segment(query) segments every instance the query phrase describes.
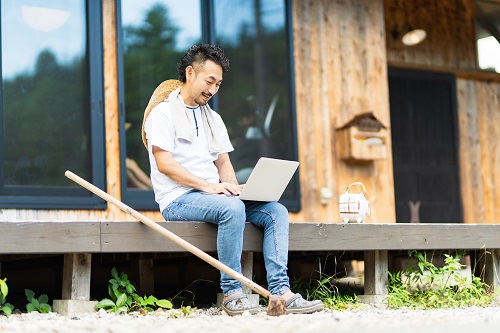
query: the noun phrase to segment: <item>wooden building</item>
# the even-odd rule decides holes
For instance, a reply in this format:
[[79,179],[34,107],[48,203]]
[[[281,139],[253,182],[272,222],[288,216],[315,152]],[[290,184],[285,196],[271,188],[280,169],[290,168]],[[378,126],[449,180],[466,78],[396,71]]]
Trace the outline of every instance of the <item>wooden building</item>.
[[[281,1],[288,26],[291,73],[294,126],[289,127],[297,141],[295,156],[300,162],[298,208],[291,210],[290,219],[295,222],[339,222],[338,199],[350,183],[360,180],[366,186],[372,212],[366,222],[409,222],[416,219],[423,222],[499,223],[500,216],[500,74],[479,69],[477,51],[477,22],[483,23],[490,34],[498,39],[500,1],[448,0],[401,1],[397,0],[296,0]],[[120,12],[127,1],[103,0],[86,2],[90,34],[96,24],[101,32],[101,58],[90,58],[90,62],[102,63],[101,77],[92,77],[89,86],[102,90],[103,101],[87,105],[94,112],[101,112],[103,119],[100,139],[103,173],[97,180],[91,172],[91,179],[116,198],[123,199],[126,168],[123,155],[124,124],[122,98],[123,72]],[[101,203],[80,208],[69,204],[58,206],[52,200],[52,205],[26,204],[21,205],[9,191],[2,191],[7,198],[1,202],[0,221],[36,220],[104,220],[119,221],[133,219],[115,207]],[[384,132],[379,143],[383,153],[369,156],[365,159],[346,158],[342,150],[350,141],[338,133],[353,117],[370,112],[380,123]],[[418,45],[405,46],[400,37],[410,28],[424,29],[428,37]],[[12,145],[7,128],[10,124],[4,118],[3,149]],[[163,220],[156,208],[139,210],[154,220]],[[201,14],[213,7],[213,1],[201,1]],[[2,56],[11,46],[8,38],[3,37]],[[2,7],[3,31],[6,27],[8,7]],[[159,82],[143,88],[150,93]],[[254,6],[263,6],[259,1],[249,2]],[[8,113],[4,102],[3,118]],[[11,61],[6,55],[2,62]],[[224,95],[224,86],[218,95]],[[29,194],[19,192],[21,197]]]
[[[438,188],[446,187],[456,194],[455,203],[437,203],[434,209],[452,209],[459,212],[455,220],[446,220],[446,214],[441,222],[496,223],[500,220],[500,175],[498,142],[500,134],[499,107],[500,85],[499,74],[478,69],[476,38],[476,4],[474,0],[422,1],[414,2],[393,0],[363,1],[289,1],[292,24],[296,127],[300,173],[300,209],[290,214],[292,221],[339,222],[338,199],[349,183],[360,181],[365,184],[371,204],[371,215],[367,222],[410,222],[396,219],[398,189],[405,199],[410,191],[415,194],[415,201],[438,201],[448,194]],[[414,88],[404,91],[397,89],[409,78],[424,82],[446,82],[450,89],[448,126],[452,132],[447,149],[457,161],[455,166],[444,171],[458,174],[456,180],[451,177],[450,183],[428,180],[398,183],[398,172],[403,172],[406,180],[416,178],[419,171],[408,171],[408,165],[397,165],[394,147],[399,146],[398,155],[407,150],[425,149],[410,142],[415,139],[442,139],[431,135],[409,137],[395,130],[395,126],[408,126],[403,132],[421,125],[406,116],[396,119],[390,116],[399,99],[391,95],[391,76],[394,80],[394,95],[416,92]],[[123,165],[121,161],[120,132],[119,68],[117,38],[117,3],[112,0],[102,0],[102,24],[105,133],[106,191],[117,198],[122,198]],[[386,147],[385,157],[364,161],[349,160],[341,157],[338,131],[351,117],[371,111],[387,129],[383,143]],[[81,220],[129,220],[128,216],[112,206],[101,209],[45,209],[11,208],[8,203],[2,203],[1,219],[5,221],[70,219]],[[426,31],[427,37],[421,44],[406,47],[399,39],[408,27],[420,27]],[[494,19],[498,19],[498,1],[487,1]],[[144,211],[151,219],[162,220],[161,215],[153,209]],[[333,196],[322,205],[322,188],[329,190]],[[428,130],[440,132],[439,127],[417,128],[422,134]],[[401,211],[408,209],[408,202],[399,202]],[[429,99],[435,98],[421,93],[414,98]],[[434,160],[429,165],[420,167],[431,170]],[[10,144],[7,136],[3,145]],[[492,34],[498,33],[498,24]],[[407,187],[419,187],[415,191]],[[425,209],[426,202],[420,208]]]
[[[500,223],[500,70],[483,69],[478,60],[478,39],[489,35],[496,48],[491,58],[500,59],[500,0],[194,0],[172,1],[92,0],[39,2],[0,1],[1,56],[0,131],[0,222],[37,221],[134,221],[132,217],[87,192],[64,177],[64,171],[68,168],[155,221],[162,221],[147,176],[147,153],[142,144],[140,133],[143,112],[154,88],[164,80],[174,78],[176,63],[191,42],[220,43],[233,62],[213,107],[222,113],[236,150],[231,160],[243,174],[259,155],[299,160],[299,172],[283,196],[293,222],[340,223],[339,199],[350,183],[363,182],[372,210],[365,223],[445,222],[492,224]],[[60,299],[61,270],[49,269],[35,259],[28,265],[37,272],[38,281],[51,281],[56,285],[52,294]],[[182,271],[196,271],[197,265],[182,259],[168,269],[157,266],[155,271],[167,283],[173,275],[184,276]],[[101,277],[92,286],[105,292],[109,266],[121,260],[102,255],[95,273]],[[30,277],[23,264],[4,264],[4,270],[19,278],[11,279],[13,288],[24,288]],[[425,30],[426,38],[415,46],[404,45],[402,35],[413,29]],[[152,270],[152,260],[143,260],[139,254],[133,268],[142,272]],[[49,263],[61,268],[63,257],[59,256]],[[90,255],[83,255],[83,265],[89,265]],[[0,262],[18,258],[2,255]],[[70,264],[77,258],[67,253]],[[309,273],[315,262],[306,267]]]

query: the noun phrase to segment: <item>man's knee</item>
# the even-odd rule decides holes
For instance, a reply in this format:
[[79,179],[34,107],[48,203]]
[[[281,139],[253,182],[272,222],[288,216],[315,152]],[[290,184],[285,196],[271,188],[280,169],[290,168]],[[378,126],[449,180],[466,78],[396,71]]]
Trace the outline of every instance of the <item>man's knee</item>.
[[270,202],[270,207],[269,211],[276,221],[277,222],[285,222],[285,220],[288,224],[288,211],[286,207],[280,203],[278,202]]
[[245,222],[245,207],[244,203],[240,200],[239,199],[230,197],[227,201],[225,206],[223,207],[222,212],[223,217],[224,217],[229,220],[236,220],[240,221]]

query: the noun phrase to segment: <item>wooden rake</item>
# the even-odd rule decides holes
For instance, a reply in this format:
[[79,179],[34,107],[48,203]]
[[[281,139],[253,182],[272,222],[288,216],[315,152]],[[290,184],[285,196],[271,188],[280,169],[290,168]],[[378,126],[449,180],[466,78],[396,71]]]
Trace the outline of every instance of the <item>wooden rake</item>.
[[65,176],[110,203],[116,206],[123,211],[127,213],[173,242],[206,262],[216,268],[237,280],[257,293],[268,299],[268,305],[267,314],[271,316],[278,316],[286,313],[286,309],[285,302],[283,298],[279,296],[273,295],[267,290],[241,274],[235,271],[229,267],[193,245],[173,233],[125,204],[72,172],[68,170],[65,172]]

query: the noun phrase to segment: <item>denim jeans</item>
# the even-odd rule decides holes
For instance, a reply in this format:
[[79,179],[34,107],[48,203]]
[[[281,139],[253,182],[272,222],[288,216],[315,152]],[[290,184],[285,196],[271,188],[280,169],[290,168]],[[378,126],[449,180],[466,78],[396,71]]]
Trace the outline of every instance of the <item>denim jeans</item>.
[[[264,233],[263,244],[263,256],[267,274],[268,290],[275,295],[280,295],[290,290],[289,278],[287,274],[288,254],[288,236],[289,226],[287,209],[279,203],[271,202],[243,201],[235,197],[220,195],[209,194],[195,190],[191,190],[178,198],[168,205],[162,213],[166,221],[203,221],[218,225],[217,244],[218,260],[241,274],[241,259],[245,221],[250,222],[262,228]],[[220,286],[225,296],[242,290],[242,284],[221,271]]]

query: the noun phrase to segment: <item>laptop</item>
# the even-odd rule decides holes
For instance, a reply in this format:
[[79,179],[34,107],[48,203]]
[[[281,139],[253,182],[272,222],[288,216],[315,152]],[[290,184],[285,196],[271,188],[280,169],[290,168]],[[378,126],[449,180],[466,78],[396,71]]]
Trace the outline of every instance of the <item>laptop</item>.
[[299,162],[295,161],[284,160],[261,157],[256,164],[249,177],[244,188],[238,197],[242,200],[262,201],[267,202],[274,201],[278,201],[281,197],[291,179],[298,167]]

